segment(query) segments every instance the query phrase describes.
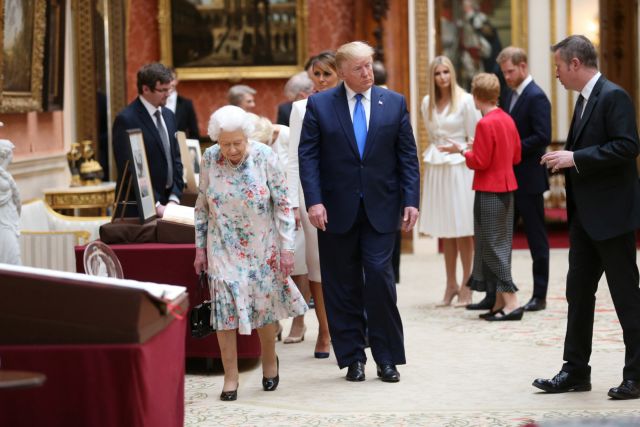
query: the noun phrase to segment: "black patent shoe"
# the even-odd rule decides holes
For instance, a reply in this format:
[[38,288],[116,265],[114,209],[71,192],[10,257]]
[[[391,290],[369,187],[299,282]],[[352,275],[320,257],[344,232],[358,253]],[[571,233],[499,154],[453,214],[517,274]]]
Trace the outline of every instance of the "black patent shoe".
[[348,370],[345,378],[347,381],[356,382],[365,381],[365,364],[360,361],[355,361],[348,366]]
[[486,297],[478,303],[474,303],[466,305],[466,309],[469,310],[490,310],[494,307],[495,303],[495,298],[490,298]]
[[540,311],[546,309],[546,300],[542,298],[534,297],[532,297],[523,307],[525,311]]
[[495,310],[494,311],[493,308],[491,310],[478,316],[481,319],[486,319],[493,316],[500,311],[501,311],[501,309]]
[[506,314],[503,310],[500,310],[491,316],[485,317],[485,321],[519,321],[523,318],[524,308],[520,307]]
[[262,384],[264,391],[275,391],[279,383],[279,359],[278,357],[276,358],[277,364],[277,374],[276,376],[271,378],[267,378],[263,376],[262,380]]
[[574,376],[565,371],[561,371],[551,379],[547,379],[537,378],[532,384],[533,386],[542,390],[548,393],[562,393],[576,391],[574,392],[590,391],[592,387],[590,382],[590,378],[588,377],[583,378]]
[[400,375],[396,368],[396,366],[392,364],[381,364],[377,366],[377,375],[383,382],[387,382],[394,383],[400,381]]
[[621,400],[635,399],[640,398],[640,381],[632,380],[623,380],[620,386],[611,388],[608,393],[608,396],[614,399]]
[[222,391],[220,396],[220,400],[223,401],[233,401],[237,400],[237,389],[238,391],[237,387],[235,390],[229,391]]

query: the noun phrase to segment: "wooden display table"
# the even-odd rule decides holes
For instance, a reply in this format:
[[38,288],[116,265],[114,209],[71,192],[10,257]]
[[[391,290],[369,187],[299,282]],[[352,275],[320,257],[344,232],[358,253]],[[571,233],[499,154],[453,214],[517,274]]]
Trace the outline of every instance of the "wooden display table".
[[47,189],[43,190],[46,203],[53,209],[65,213],[70,210],[73,216],[76,210],[90,209],[99,210],[99,215],[103,216],[107,216],[107,209],[113,205],[115,198],[116,182],[106,182],[98,185]]

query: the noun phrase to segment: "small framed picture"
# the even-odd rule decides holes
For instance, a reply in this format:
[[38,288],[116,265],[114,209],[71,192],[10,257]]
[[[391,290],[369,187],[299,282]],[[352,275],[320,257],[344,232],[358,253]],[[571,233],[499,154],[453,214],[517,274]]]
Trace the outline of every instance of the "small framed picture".
[[199,141],[196,139],[188,139],[186,140],[190,156],[188,159],[192,161],[195,178],[196,187],[199,185],[199,178],[201,158],[201,150]]
[[132,129],[127,131],[129,133],[130,161],[130,170],[133,181],[133,185],[136,196],[138,211],[141,222],[146,222],[156,217],[155,200],[153,190],[151,183],[149,170],[142,131],[139,129]]

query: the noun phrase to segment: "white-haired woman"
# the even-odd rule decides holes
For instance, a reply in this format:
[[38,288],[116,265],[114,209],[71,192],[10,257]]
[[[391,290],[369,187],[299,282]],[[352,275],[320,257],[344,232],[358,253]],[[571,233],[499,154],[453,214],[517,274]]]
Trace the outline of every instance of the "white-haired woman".
[[[428,93],[423,100],[421,109],[430,144],[423,154],[425,166],[419,232],[442,239],[443,243],[446,273],[446,288],[441,306],[449,306],[457,294],[459,307],[471,303],[471,289],[465,286],[471,274],[474,244],[473,239],[474,230],[473,213],[474,193],[472,189],[473,172],[466,167],[464,157],[459,154],[449,154],[438,151],[437,147],[450,144],[454,141],[465,145],[473,141],[476,125],[481,116],[479,111],[475,108],[472,96],[461,88],[456,81],[455,69],[448,57],[438,56],[430,63],[428,79]],[[460,287],[456,277],[458,253],[461,260],[463,273]]]
[[265,391],[275,390],[279,382],[279,368],[275,348],[275,325],[278,320],[302,314],[307,310],[303,297],[288,277],[293,268],[294,220],[287,196],[285,175],[275,153],[267,145],[247,140],[253,128],[246,112],[236,106],[225,106],[212,113],[209,124],[209,137],[218,143],[205,151],[201,166],[199,190],[195,211],[196,241],[196,257],[194,263],[196,274],[207,270],[212,298],[212,325],[217,334],[225,374],[221,400],[236,400],[239,377],[237,362],[236,330],[241,334],[250,334],[252,329],[257,329],[261,343],[263,376],[262,384]]

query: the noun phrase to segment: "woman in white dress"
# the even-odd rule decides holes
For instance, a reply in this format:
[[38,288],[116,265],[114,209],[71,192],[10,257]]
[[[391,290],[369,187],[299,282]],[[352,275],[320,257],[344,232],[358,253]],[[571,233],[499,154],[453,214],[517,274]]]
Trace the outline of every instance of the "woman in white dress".
[[[293,208],[298,230],[301,224],[305,236],[306,258],[310,288],[314,301],[316,314],[319,324],[319,330],[313,357],[320,358],[328,358],[330,349],[330,337],[322,290],[317,239],[317,230],[309,221],[300,184],[299,173],[298,150],[303,120],[306,110],[306,98],[293,103],[290,119],[290,131],[289,154],[287,175],[290,201]],[[309,59],[309,75],[313,82],[317,93],[334,87],[339,83],[334,51],[325,51]],[[305,329],[303,324],[301,333],[303,337]],[[290,336],[294,335],[293,325]],[[300,317],[293,321],[299,321]]]
[[[423,100],[421,109],[430,144],[423,154],[425,166],[419,231],[430,236],[442,239],[444,252],[447,281],[443,301],[439,306],[449,306],[456,295],[459,297],[456,306],[462,307],[470,303],[472,291],[465,285],[470,276],[473,256],[473,212],[474,194],[472,190],[473,172],[466,167],[464,157],[459,154],[448,154],[440,152],[436,147],[450,144],[454,141],[461,144],[472,144],[476,125],[481,116],[479,111],[475,108],[472,96],[461,88],[456,82],[455,70],[450,60],[444,56],[437,56],[429,66],[429,91]],[[464,270],[460,287],[456,275],[458,253]]]

